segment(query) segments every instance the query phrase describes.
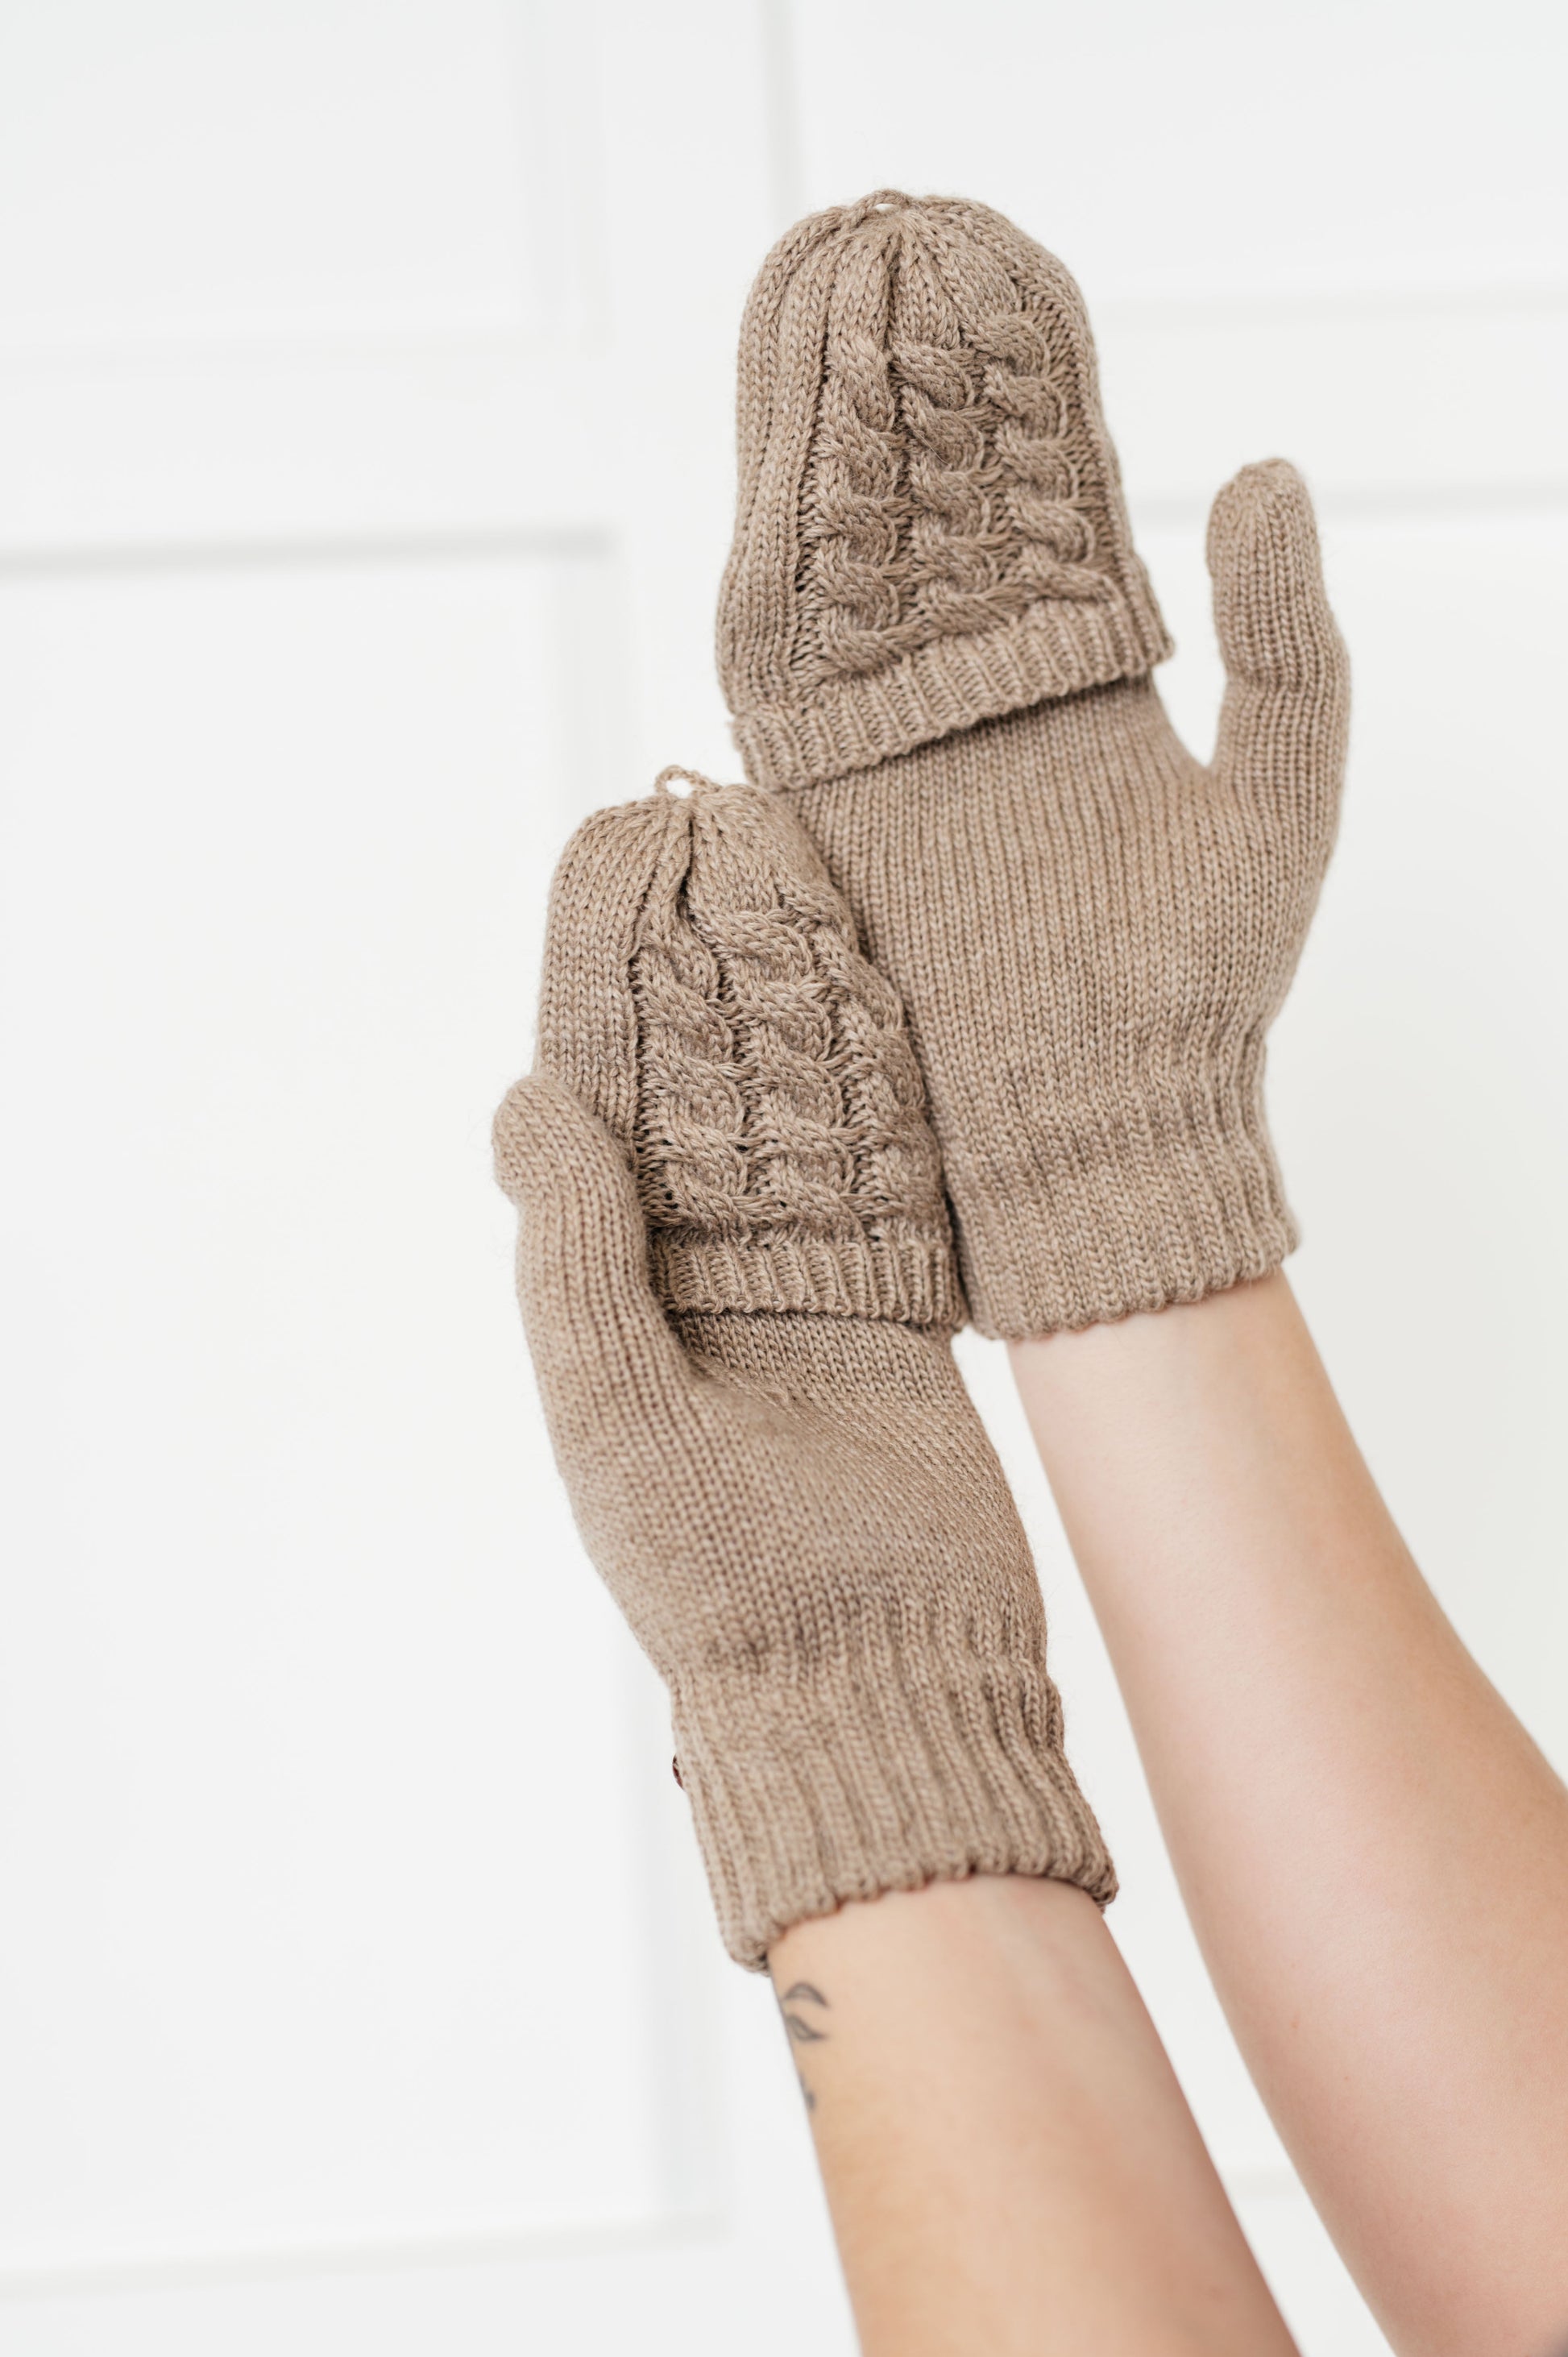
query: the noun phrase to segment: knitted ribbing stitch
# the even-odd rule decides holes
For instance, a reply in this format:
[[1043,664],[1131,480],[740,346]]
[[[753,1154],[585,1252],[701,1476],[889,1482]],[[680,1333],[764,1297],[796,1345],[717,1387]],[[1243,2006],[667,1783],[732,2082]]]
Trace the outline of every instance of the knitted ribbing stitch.
[[1026,1872],[1075,1880],[1103,1903],[1115,1887],[1104,1845],[1062,1754],[1060,1706],[1046,1671],[1044,1615],[1026,1540],[996,1461],[953,1364],[947,1329],[961,1313],[937,1163],[896,997],[859,953],[843,908],[786,803],[754,788],[701,788],[598,814],[569,846],[552,895],[537,1072],[511,1091],[496,1120],[497,1175],[521,1208],[518,1288],[557,1458],[589,1551],[671,1691],[677,1754],[726,1944],[752,1967],[788,1924],[851,1899],[972,1872]]
[[[1063,269],[982,208],[886,197],[801,224],[765,264],[742,328],[740,514],[720,611],[720,667],[751,773],[784,785],[849,903],[866,951],[902,996],[940,1141],[967,1293],[981,1329],[1021,1338],[1194,1299],[1275,1267],[1296,1241],[1262,1109],[1265,1034],[1294,973],[1334,838],[1348,722],[1348,665],[1325,597],[1312,507],[1296,473],[1281,460],[1244,469],[1215,502],[1208,545],[1228,688],[1213,764],[1205,770],[1179,744],[1146,673],[1166,646],[1128,542],[1081,306]],[[1017,312],[1051,359],[1027,406],[1029,499],[1007,477],[1020,446],[994,422],[1014,381],[994,359],[1001,296],[965,295],[1006,256]],[[932,636],[958,612],[947,545],[954,531],[993,620],[983,636]],[[850,362],[856,384],[886,386],[875,466],[848,428],[841,381]],[[942,694],[914,696],[908,671],[940,659]],[[967,492],[930,469],[936,446],[962,458]],[[1020,632],[1060,660],[1012,660]]]

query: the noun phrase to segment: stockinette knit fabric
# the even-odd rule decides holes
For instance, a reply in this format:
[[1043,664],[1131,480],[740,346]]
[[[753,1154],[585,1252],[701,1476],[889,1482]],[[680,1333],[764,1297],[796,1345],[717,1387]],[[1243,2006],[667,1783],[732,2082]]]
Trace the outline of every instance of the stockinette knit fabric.
[[1076,1881],[1103,1904],[1115,1887],[1104,1843],[1067,1763],[1035,1569],[1005,1481],[952,1361],[950,1334],[963,1314],[936,1154],[897,996],[860,953],[846,909],[786,802],[754,788],[699,783],[689,797],[660,793],[591,818],[566,850],[552,892],[536,1070],[510,1092],[496,1119],[497,1176],[521,1209],[518,1290],[556,1456],[588,1549],[671,1692],[676,1750],[726,1945],[752,1968],[788,1925],[851,1900],[975,1872],[1026,1872]]
[[1277,460],[1244,469],[1216,500],[1208,537],[1217,628],[1229,681],[1213,763],[1201,766],[1176,738],[1148,673],[1170,647],[1130,540],[1081,297],[1062,265],[983,206],[885,193],[800,223],[763,264],[743,323],[739,377],[740,505],[719,617],[719,669],[749,775],[787,791],[850,906],[866,952],[901,995],[940,1144],[968,1299],[983,1331],[1021,1338],[1192,1300],[1275,1267],[1296,1241],[1263,1113],[1264,1037],[1293,976],[1335,836],[1348,723],[1348,662],[1326,598],[1312,507],[1295,470]]

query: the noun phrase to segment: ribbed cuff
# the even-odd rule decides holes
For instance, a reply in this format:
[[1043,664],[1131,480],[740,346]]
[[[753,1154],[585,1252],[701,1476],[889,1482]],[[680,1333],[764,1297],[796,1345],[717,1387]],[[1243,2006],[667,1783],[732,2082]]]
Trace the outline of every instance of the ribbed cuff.
[[960,1259],[974,1326],[984,1335],[1019,1340],[1088,1327],[1200,1299],[1271,1273],[1296,1248],[1300,1232],[1287,1203],[1253,1081],[1238,1082],[1193,1096],[1107,1107],[1092,1118],[1083,1113],[1020,1146],[1006,1172],[979,1173],[961,1152],[950,1155],[946,1169],[957,1217]]
[[918,1327],[956,1330],[967,1318],[950,1243],[914,1222],[887,1222],[881,1229],[856,1228],[836,1235],[822,1235],[799,1228],[758,1232],[732,1242],[698,1230],[654,1230],[650,1236],[650,1272],[659,1296],[670,1311],[807,1312],[832,1316],[884,1318]]
[[1012,1657],[983,1659],[945,1644],[940,1656],[913,1658],[885,1631],[880,1643],[863,1636],[855,1658],[818,1665],[786,1685],[775,1666],[690,1684],[673,1695],[675,1745],[725,1944],[743,1966],[763,1970],[770,1944],[796,1921],[832,1913],[843,1902],[977,1874],[1027,1874],[1074,1882],[1103,1906],[1115,1895],[1115,1873],[1101,1835],[1062,1752],[1060,1706],[1053,1685],[1035,1663]]
[[1145,673],[1173,651],[1154,607],[1141,616],[1119,587],[1101,598],[1091,601],[1042,600],[1019,616],[980,632],[933,640],[875,673],[831,680],[802,703],[758,706],[734,719],[733,733],[749,779],[766,787],[783,788],[826,780],[874,764],[982,721],[1097,685]]

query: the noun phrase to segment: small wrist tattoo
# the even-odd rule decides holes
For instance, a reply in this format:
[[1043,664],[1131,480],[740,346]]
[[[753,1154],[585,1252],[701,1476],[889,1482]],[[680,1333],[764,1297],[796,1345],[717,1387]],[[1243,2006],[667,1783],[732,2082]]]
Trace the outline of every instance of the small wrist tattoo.
[[797,2076],[809,2112],[816,2109],[816,2095],[801,2070],[799,2049],[827,2041],[831,2034],[819,2017],[831,2008],[827,1996],[810,1982],[798,1981],[786,1990],[776,1995],[786,2032],[796,2053]]

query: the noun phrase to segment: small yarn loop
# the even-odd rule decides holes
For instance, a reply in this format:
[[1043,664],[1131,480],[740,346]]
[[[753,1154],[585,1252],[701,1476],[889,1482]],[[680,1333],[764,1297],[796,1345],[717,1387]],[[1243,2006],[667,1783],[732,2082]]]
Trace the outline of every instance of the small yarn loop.
[[663,769],[654,780],[654,791],[671,799],[685,799],[672,794],[671,780],[683,780],[693,790],[714,790],[714,781],[703,774],[679,764],[671,764]]
[[853,205],[843,209],[840,226],[845,231],[858,227],[869,217],[877,213],[888,213],[908,210],[912,200],[903,190],[885,188],[874,192]]

